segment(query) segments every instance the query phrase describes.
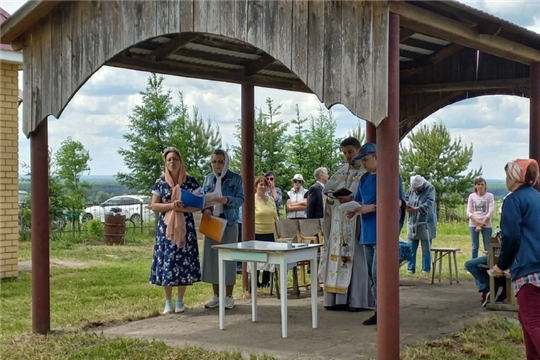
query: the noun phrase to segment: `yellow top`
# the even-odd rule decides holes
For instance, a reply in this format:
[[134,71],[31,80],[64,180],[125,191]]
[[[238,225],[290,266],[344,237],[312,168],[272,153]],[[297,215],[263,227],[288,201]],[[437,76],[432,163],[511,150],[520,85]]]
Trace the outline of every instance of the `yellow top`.
[[273,198],[267,195],[267,201],[261,201],[255,195],[255,234],[267,234],[274,233],[274,221],[278,219],[277,216],[276,204]]

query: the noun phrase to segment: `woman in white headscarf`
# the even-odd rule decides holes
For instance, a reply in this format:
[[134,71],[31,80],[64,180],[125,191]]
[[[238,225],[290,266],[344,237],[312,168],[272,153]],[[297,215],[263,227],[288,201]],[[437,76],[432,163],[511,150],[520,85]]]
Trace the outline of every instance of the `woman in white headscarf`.
[[416,255],[420,242],[422,246],[422,273],[429,273],[431,270],[431,242],[436,236],[437,218],[435,200],[435,187],[420,175],[411,176],[410,183],[410,187],[405,197],[407,203],[406,210],[408,214],[408,239],[411,246],[411,255],[408,266],[408,273],[415,273],[416,267]]
[[[217,205],[203,209],[203,216],[209,217],[213,215],[227,220],[227,224],[220,243],[223,244],[236,243],[238,235],[238,223],[239,209],[244,203],[243,181],[240,175],[229,170],[229,158],[227,153],[220,149],[216,149],[211,156],[211,164],[213,172],[206,176],[203,185],[202,194],[217,193]],[[202,281],[212,284],[214,296],[205,304],[205,308],[214,308],[219,306],[218,251],[211,246],[219,243],[205,236],[204,241],[202,275]],[[236,280],[236,264],[230,261],[225,263],[225,277],[226,291],[225,308],[230,309],[234,308],[234,300],[232,297],[233,290]]]

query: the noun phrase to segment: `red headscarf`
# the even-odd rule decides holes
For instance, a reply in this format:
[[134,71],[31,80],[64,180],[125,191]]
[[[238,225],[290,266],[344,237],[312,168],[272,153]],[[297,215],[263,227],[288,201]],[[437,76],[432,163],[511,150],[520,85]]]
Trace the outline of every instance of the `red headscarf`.
[[[535,168],[538,174],[539,166],[536,160],[532,159],[517,159],[506,164],[506,173],[509,178],[519,183],[526,183],[526,179],[527,169],[531,166]],[[535,181],[528,181],[529,185],[534,185],[538,179],[533,180]]]

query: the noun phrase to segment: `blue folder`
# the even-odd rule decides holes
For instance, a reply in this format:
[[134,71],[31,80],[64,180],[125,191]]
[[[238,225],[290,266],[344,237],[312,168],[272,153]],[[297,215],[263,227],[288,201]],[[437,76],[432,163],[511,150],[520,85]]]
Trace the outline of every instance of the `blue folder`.
[[196,195],[186,190],[182,189],[180,189],[181,191],[179,200],[183,203],[185,207],[191,207],[201,209],[203,209],[204,203],[204,196]]

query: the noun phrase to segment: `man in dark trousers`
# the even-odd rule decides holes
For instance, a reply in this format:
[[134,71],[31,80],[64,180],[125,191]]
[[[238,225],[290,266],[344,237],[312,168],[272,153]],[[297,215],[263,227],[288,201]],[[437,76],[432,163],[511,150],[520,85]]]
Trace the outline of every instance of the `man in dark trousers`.
[[308,219],[324,218],[324,202],[323,189],[328,179],[328,173],[327,168],[321,167],[314,170],[314,177],[316,181],[308,190],[308,196],[307,200],[306,215]]

